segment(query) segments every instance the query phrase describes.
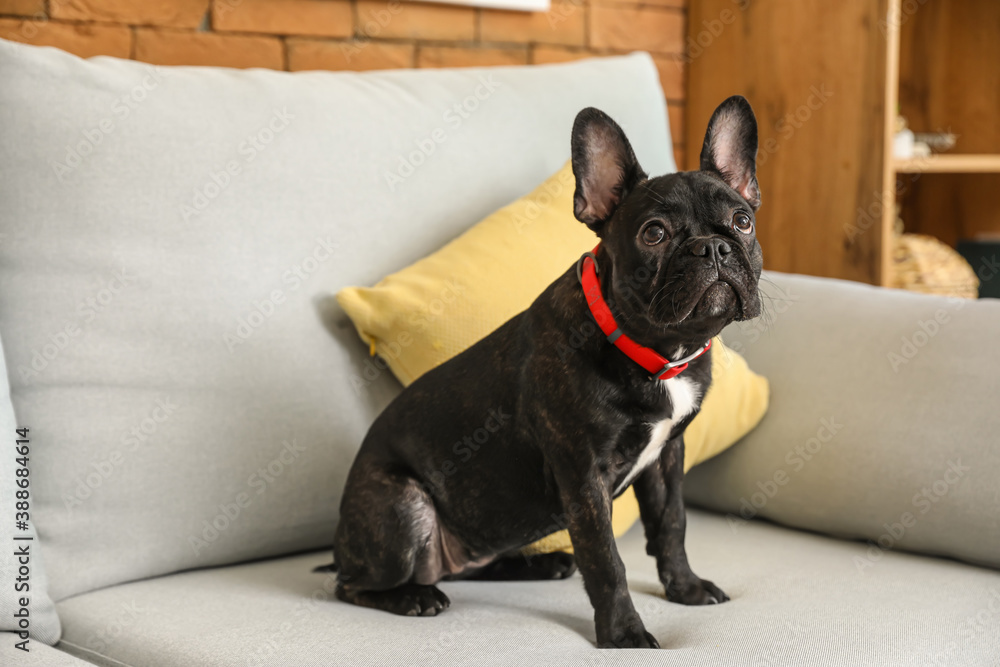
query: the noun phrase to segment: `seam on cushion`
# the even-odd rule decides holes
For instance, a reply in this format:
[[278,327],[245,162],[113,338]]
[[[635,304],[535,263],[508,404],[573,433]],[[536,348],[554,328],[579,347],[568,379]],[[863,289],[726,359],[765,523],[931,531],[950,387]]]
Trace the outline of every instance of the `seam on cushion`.
[[[389,367],[397,379],[405,388],[414,382],[419,376],[414,373],[402,360],[402,355],[398,355],[390,361],[386,356],[379,354]],[[380,338],[373,336],[375,343],[377,352],[380,347],[384,348],[385,344]]]
[[[401,378],[397,376],[397,378],[405,388],[412,384],[419,376],[414,373],[407,365],[402,362],[400,358],[394,360],[395,365],[399,368],[404,377]],[[390,364],[391,369],[392,364]]]
[[[123,667],[133,667],[132,665],[115,659],[87,648],[77,645],[65,640],[60,640],[59,644],[64,644],[84,654],[96,657],[106,662]],[[65,651],[66,654],[75,655],[69,651]]]

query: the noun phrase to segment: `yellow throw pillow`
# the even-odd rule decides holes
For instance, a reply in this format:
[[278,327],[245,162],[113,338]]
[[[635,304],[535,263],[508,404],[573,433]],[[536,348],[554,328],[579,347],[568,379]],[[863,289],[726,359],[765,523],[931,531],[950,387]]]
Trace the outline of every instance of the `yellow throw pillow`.
[[[385,278],[372,288],[348,287],[337,293],[337,301],[350,317],[362,339],[382,358],[404,386],[474,344],[530,305],[544,289],[598,243],[595,235],[572,215],[575,180],[569,163],[529,194],[494,213],[433,254]],[[750,371],[744,359],[717,341],[713,345],[713,382],[703,402],[702,409],[686,430],[685,470],[723,451],[752,429],[763,416],[768,404],[768,380]],[[613,526],[616,537],[625,533],[640,515],[631,487],[613,503]],[[572,549],[567,532],[559,531],[525,548],[525,554]]]

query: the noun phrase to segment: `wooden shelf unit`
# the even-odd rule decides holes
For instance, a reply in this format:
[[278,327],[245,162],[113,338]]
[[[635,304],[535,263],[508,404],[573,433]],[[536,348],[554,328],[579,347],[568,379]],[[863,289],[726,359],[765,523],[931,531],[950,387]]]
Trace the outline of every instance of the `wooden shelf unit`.
[[[907,231],[931,234],[950,244],[984,233],[1000,233],[1000,208],[993,200],[1000,187],[1000,4],[997,0],[837,0],[772,0],[742,4],[726,0],[689,0],[688,43],[701,46],[689,65],[686,123],[687,169],[696,169],[705,126],[714,106],[733,93],[745,94],[755,109],[760,127],[758,173],[764,200],[757,227],[768,269],[889,284],[897,199]],[[891,155],[897,111],[903,114],[914,132],[952,131],[959,138],[953,151],[925,158],[896,159]]]
[[895,158],[893,162],[893,167],[896,173],[1000,173],[1000,155],[978,154],[937,154],[926,157],[918,157],[905,159]]

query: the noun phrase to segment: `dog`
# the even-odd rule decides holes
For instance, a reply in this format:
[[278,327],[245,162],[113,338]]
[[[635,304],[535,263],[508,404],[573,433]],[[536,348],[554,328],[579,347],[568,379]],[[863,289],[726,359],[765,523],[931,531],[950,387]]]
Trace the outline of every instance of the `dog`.
[[[685,429],[698,412],[711,380],[711,339],[730,323],[759,315],[762,252],[755,234],[755,214],[761,202],[756,175],[757,123],[747,99],[736,95],[724,101],[711,116],[697,170],[649,178],[640,166],[625,133],[607,114],[589,107],[575,117],[571,142],[575,217],[595,232],[601,243],[548,287],[529,308],[462,353],[417,379],[380,414],[366,435],[346,480],[333,547],[339,600],[403,615],[434,616],[450,606],[449,598],[434,584],[444,579],[544,579],[569,577],[578,567],[594,611],[598,647],[659,648],[633,606],[612,530],[612,500],[632,485],[638,500],[649,555],[653,556],[668,600],[689,605],[723,603],[730,598],[716,585],[693,574],[685,552],[685,513],[682,495]],[[517,555],[521,547],[565,526],[575,554]]]

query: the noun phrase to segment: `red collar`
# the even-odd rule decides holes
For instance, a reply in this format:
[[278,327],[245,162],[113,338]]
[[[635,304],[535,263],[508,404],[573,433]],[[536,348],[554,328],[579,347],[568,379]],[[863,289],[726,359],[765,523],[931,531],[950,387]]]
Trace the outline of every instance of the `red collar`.
[[677,361],[672,362],[650,348],[640,345],[624,334],[618,326],[610,309],[602,294],[597,272],[596,257],[600,244],[591,252],[586,253],[580,258],[577,268],[578,277],[581,283],[588,306],[598,325],[609,341],[631,359],[650,373],[650,379],[666,380],[674,377],[682,372],[688,367],[688,363],[707,352],[711,346],[711,339],[695,353]]

